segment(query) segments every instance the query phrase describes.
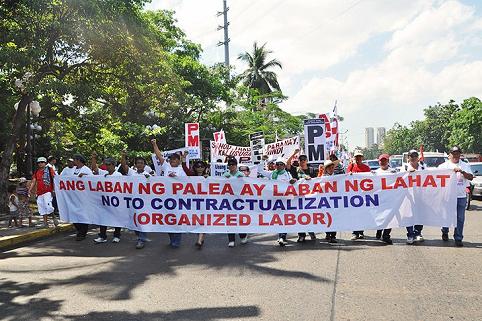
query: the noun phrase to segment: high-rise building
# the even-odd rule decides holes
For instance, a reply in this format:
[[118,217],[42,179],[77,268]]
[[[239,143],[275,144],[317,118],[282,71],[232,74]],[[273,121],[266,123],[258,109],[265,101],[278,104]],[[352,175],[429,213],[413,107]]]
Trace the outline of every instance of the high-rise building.
[[369,148],[374,145],[375,141],[374,140],[374,128],[372,127],[368,127],[370,128],[365,128],[365,142],[366,148]]
[[377,130],[377,143],[379,147],[383,147],[384,140],[386,135],[386,131],[385,127],[378,127]]

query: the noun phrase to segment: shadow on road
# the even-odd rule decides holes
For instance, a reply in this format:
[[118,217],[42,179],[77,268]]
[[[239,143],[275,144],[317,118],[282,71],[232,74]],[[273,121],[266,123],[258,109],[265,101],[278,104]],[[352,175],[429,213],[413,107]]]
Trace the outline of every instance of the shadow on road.
[[[141,250],[135,250],[135,236],[131,233],[125,233],[122,237],[122,242],[118,244],[107,243],[98,245],[92,243],[92,232],[87,239],[78,243],[71,237],[58,238],[30,245],[27,251],[14,250],[0,254],[0,259],[31,257],[38,257],[47,260],[52,257],[65,258],[60,266],[42,269],[41,265],[36,268],[8,270],[0,270],[0,273],[53,273],[49,275],[49,281],[56,277],[55,272],[72,271],[73,277],[57,279],[49,286],[68,286],[82,284],[97,290],[86,294],[109,300],[127,300],[131,298],[131,292],[154,275],[176,276],[178,268],[195,268],[200,277],[208,277],[211,272],[225,271],[238,276],[251,273],[266,275],[282,278],[302,279],[314,282],[333,282],[331,279],[303,271],[304,261],[299,261],[300,269],[282,269],[275,264],[278,260],[277,256],[292,252],[300,254],[315,251],[322,255],[327,251],[352,251],[358,248],[344,245],[332,246],[328,244],[319,244],[319,241],[300,244],[293,242],[282,248],[274,245],[274,236],[259,235],[260,238],[270,238],[273,242],[261,242],[256,235],[255,240],[243,246],[239,245],[234,248],[227,248],[227,235],[208,235],[203,250],[197,250],[193,245],[197,235],[184,235],[182,247],[174,250],[167,245],[167,236],[152,233],[149,237],[154,238]],[[99,262],[83,262],[82,258],[105,258]],[[84,268],[89,273],[81,273]]]
[[234,307],[216,307],[179,310],[168,312],[153,312],[155,313],[145,312],[132,313],[125,311],[91,312],[87,314],[76,316],[64,316],[65,319],[72,321],[88,320],[103,321],[119,320],[140,321],[176,320],[181,321],[191,321],[198,320],[203,321],[233,319],[252,318],[260,315],[260,309],[256,306],[236,306]]
[[[0,281],[0,316],[3,320],[4,316],[14,317],[10,320],[37,320],[44,318],[54,319],[54,313],[60,309],[62,301],[43,298],[35,298],[40,292],[48,290],[52,284],[24,283],[20,283],[2,279]],[[34,298],[24,298],[27,297],[33,297]]]

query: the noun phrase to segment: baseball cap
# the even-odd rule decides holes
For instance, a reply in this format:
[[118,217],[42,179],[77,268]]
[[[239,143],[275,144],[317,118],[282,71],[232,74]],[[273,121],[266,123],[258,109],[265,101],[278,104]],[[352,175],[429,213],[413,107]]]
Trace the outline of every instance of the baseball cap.
[[25,177],[21,177],[20,179],[19,177],[19,183],[23,183],[27,182],[27,179]]
[[286,165],[286,160],[283,158],[280,157],[276,159],[275,163],[282,163]]
[[391,157],[387,154],[381,154],[378,158],[379,161],[383,159],[385,159],[389,160],[389,157]]
[[75,160],[72,158],[68,158],[67,161],[72,162]]
[[46,163],[47,161],[48,160],[44,157],[40,157],[37,159],[37,163],[44,162]]
[[354,157],[359,156],[363,156],[363,153],[359,151],[358,151],[354,153]]
[[419,155],[417,150],[412,149],[412,150],[409,151],[408,156],[414,156],[418,157],[418,155]]
[[454,146],[450,149],[450,153],[452,153],[457,152],[462,153],[462,151],[460,147],[458,146]]

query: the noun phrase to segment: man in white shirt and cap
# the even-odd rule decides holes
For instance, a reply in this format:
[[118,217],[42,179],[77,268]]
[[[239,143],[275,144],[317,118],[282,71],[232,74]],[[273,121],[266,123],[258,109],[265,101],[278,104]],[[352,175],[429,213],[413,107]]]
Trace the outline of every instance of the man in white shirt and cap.
[[[449,160],[437,167],[441,169],[453,169],[457,174],[457,224],[454,233],[455,246],[459,247],[463,247],[463,232],[465,217],[465,211],[467,199],[466,191],[466,187],[470,185],[470,181],[474,178],[470,165],[462,161],[460,158],[462,151],[458,146],[451,147]],[[449,227],[442,227],[442,241],[448,241]]]
[[[408,154],[409,160],[408,158],[408,163],[404,164],[399,172],[407,172],[412,173],[416,171],[425,170],[425,164],[419,160],[419,155],[417,151],[412,149]],[[421,242],[425,241],[422,235],[423,225],[415,225],[406,227],[407,231],[407,239],[406,243],[411,245],[416,241]]]

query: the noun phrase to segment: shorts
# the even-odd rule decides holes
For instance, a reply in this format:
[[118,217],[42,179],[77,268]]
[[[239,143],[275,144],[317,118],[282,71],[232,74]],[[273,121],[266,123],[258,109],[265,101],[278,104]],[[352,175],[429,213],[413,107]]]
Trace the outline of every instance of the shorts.
[[54,212],[54,208],[52,205],[53,197],[52,199],[52,194],[49,192],[46,193],[41,195],[37,197],[37,199],[38,211],[40,215],[46,215],[50,214]]
[[10,211],[10,217],[11,219],[16,218],[20,217],[19,216],[19,211],[17,210],[15,211]]
[[29,207],[28,201],[19,201],[18,204],[18,209],[20,217],[25,218],[31,218],[32,216],[32,212],[30,208]]

